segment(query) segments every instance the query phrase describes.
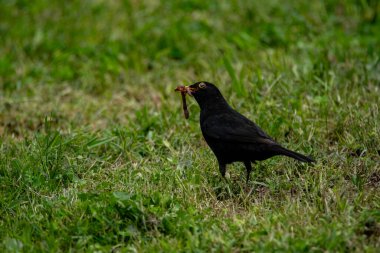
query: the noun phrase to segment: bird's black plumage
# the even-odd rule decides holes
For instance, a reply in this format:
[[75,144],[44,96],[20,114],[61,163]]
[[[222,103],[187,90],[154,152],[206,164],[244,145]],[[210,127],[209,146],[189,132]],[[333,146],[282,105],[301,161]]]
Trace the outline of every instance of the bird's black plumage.
[[201,109],[200,118],[200,124],[203,135],[205,139],[217,158],[219,165],[220,173],[225,177],[226,165],[231,163],[240,161],[244,163],[247,171],[247,183],[249,180],[249,176],[252,169],[251,162],[264,160],[277,155],[283,155],[288,156],[303,162],[315,162],[311,158],[293,151],[286,149],[276,142],[253,122],[230,107],[216,86],[208,82],[198,82],[187,87],[189,93],[195,98]]

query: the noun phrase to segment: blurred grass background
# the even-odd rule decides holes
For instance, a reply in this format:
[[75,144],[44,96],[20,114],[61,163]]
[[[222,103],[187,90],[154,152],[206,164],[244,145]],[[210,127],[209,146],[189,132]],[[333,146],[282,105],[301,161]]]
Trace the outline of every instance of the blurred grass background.
[[[380,157],[379,99],[380,89],[380,4],[377,0],[315,1],[297,0],[237,1],[52,1],[0,0],[0,249],[7,252],[112,251],[119,252],[178,251],[245,252],[258,251],[375,252],[380,248]],[[178,85],[191,83],[204,79],[218,85],[234,108],[253,120],[285,146],[313,156],[319,161],[314,167],[305,167],[285,158],[275,158],[257,165],[249,186],[245,186],[243,165],[230,166],[227,183],[220,181],[215,158],[202,139],[198,119],[199,107],[190,100],[190,118],[187,122],[182,115],[179,95],[172,90]]]

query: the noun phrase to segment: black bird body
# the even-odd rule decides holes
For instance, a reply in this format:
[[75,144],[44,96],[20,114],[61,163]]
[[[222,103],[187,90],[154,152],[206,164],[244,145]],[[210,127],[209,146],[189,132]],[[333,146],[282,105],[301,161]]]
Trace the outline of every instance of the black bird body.
[[252,169],[251,164],[252,162],[264,160],[277,155],[283,155],[288,156],[303,162],[314,162],[311,158],[282,147],[253,122],[230,107],[216,86],[207,82],[199,82],[187,87],[187,92],[195,98],[201,109],[200,118],[200,124],[203,136],[209,146],[217,158],[220,171],[223,177],[225,177],[226,165],[235,162],[243,162],[247,170],[247,183]]

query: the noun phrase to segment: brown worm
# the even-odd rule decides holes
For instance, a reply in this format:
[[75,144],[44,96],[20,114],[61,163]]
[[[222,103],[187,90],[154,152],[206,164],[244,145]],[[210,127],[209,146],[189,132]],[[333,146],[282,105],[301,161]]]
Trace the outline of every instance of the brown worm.
[[185,92],[181,92],[182,100],[182,104],[185,118],[188,119],[189,117],[189,112],[187,108],[186,99],[186,94]]

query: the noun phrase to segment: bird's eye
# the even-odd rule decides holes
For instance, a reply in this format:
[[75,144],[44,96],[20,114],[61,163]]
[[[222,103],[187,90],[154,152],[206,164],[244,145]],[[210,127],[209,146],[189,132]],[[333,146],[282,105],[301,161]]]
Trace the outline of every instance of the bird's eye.
[[206,84],[205,83],[201,83],[197,86],[200,86],[198,87],[202,89],[206,88]]

